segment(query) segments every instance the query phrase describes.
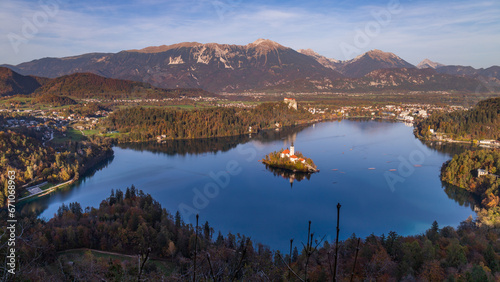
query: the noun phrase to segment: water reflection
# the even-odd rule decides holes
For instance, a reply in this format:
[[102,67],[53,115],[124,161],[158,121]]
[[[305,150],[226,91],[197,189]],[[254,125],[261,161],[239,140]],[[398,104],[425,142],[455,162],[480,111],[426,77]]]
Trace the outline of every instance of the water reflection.
[[460,206],[469,207],[474,211],[478,208],[480,208],[480,202],[481,204],[480,198],[476,195],[471,193],[464,189],[443,181],[442,180],[442,185],[444,189],[444,190],[448,197],[456,201]]
[[301,181],[305,179],[310,180],[311,176],[311,173],[307,173],[295,172],[288,170],[283,169],[274,167],[272,167],[266,164],[265,166],[267,170],[271,171],[275,177],[281,177],[288,180],[292,189],[294,181],[300,182]]
[[19,211],[22,215],[26,215],[30,213],[34,213],[39,215],[49,207],[52,202],[52,198],[57,194],[57,197],[61,197],[64,198],[69,196],[76,191],[82,187],[81,183],[84,183],[93,176],[96,172],[104,169],[108,167],[114,160],[114,156],[111,157],[97,164],[97,166],[90,170],[88,172],[81,176],[79,180],[71,185],[64,187],[44,196],[27,200],[18,204]]
[[125,149],[131,149],[139,151],[146,151],[165,154],[171,156],[182,155],[180,156],[191,155],[196,155],[210,153],[226,152],[241,144],[247,143],[251,141],[256,140],[262,143],[269,143],[278,140],[284,140],[285,143],[293,142],[299,132],[310,126],[311,125],[301,125],[277,130],[267,130],[254,134],[235,136],[200,139],[167,140],[160,142],[134,143],[119,144],[118,147]]
[[[472,211],[476,211],[480,206],[481,201],[478,196],[471,193],[464,189],[443,181],[441,181],[445,192],[450,199],[452,199],[460,205],[466,207],[470,207]],[[455,155],[463,153],[466,150],[477,150],[481,148],[471,143],[452,143],[437,141],[424,141],[420,140],[421,143],[434,150],[438,152],[447,154],[451,158]]]
[[[464,191],[443,188],[438,176],[441,164],[450,159],[456,146],[446,149],[430,149],[415,139],[410,128],[398,123],[345,120],[341,122],[329,122],[308,126],[276,131],[272,130],[244,136],[208,139],[171,141],[163,143],[129,144],[114,148],[115,159],[91,177],[83,177],[79,184],[29,203],[33,206],[24,208],[38,211],[45,210],[40,216],[50,218],[63,203],[79,202],[82,207],[98,207],[102,200],[109,197],[111,189],[125,189],[133,184],[159,201],[164,208],[173,213],[178,210],[181,204],[196,208],[202,218],[224,234],[230,232],[244,234],[275,249],[287,250],[290,238],[302,238],[305,224],[312,219],[316,233],[330,235],[335,233],[334,224],[336,211],[335,204],[341,202],[343,207],[343,228],[339,238],[346,238],[353,232],[362,237],[372,234],[383,234],[393,230],[403,235],[418,234],[428,229],[435,219],[442,226],[454,226],[472,214],[471,209],[475,205]],[[313,159],[322,172],[312,176],[275,169],[267,169],[257,161],[267,154],[287,147],[293,141],[300,152]],[[384,172],[397,168],[401,161],[401,156],[407,158],[416,150],[423,151],[426,161],[405,178],[394,192],[389,189]],[[232,175],[226,188],[221,188],[217,196],[207,199],[206,205],[201,208],[197,200],[209,183],[217,183],[211,175],[225,172],[229,162],[237,162],[241,173]],[[184,219],[192,223],[194,214],[180,212]],[[288,188],[291,180],[293,189]],[[253,152],[250,159],[248,152]]]
[[477,150],[481,148],[470,143],[452,143],[437,141],[425,141],[419,140],[421,143],[432,149],[441,153],[449,154],[451,158],[452,157],[457,154],[459,154],[465,151],[466,150]]

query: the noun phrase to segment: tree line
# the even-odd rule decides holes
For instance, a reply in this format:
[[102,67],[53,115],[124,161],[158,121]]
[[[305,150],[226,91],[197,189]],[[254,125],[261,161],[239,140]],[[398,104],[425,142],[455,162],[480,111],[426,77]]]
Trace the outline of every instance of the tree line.
[[7,194],[7,171],[15,171],[16,176],[17,198],[21,197],[25,192],[20,186],[31,183],[35,184],[47,181],[53,183],[65,182],[71,179],[78,178],[80,174],[84,173],[97,162],[113,154],[110,143],[108,142],[91,142],[87,141],[77,142],[70,142],[61,145],[56,149],[48,145],[44,145],[41,141],[17,132],[9,130],[5,131],[0,131],[0,151],[2,152],[0,156],[0,207],[5,205]]
[[106,125],[109,129],[118,131],[122,133],[118,140],[123,142],[132,141],[146,141],[155,140],[157,136],[162,136],[166,139],[184,139],[207,138],[239,135],[264,129],[293,125],[305,122],[311,119],[312,115],[302,107],[297,110],[291,109],[284,103],[264,103],[252,109],[226,108],[218,108],[200,109],[189,111],[183,111],[161,108],[152,108],[136,107],[115,111],[106,120]]
[[[460,154],[455,155],[452,159],[444,164],[441,171],[441,179],[444,181],[466,190],[480,197],[481,205],[482,210],[478,214],[481,223],[490,226],[500,227],[500,176],[500,150],[480,150],[474,151],[468,150]],[[478,176],[478,169],[483,169],[489,174]]]
[[277,168],[281,168],[286,170],[302,172],[310,172],[310,167],[314,169],[317,168],[312,159],[305,157],[302,153],[297,151],[294,155],[298,158],[302,158],[305,160],[305,164],[304,164],[298,160],[292,161],[287,157],[282,158],[281,155],[284,151],[284,148],[279,151],[275,151],[268,154],[260,161],[269,166]]
[[118,98],[137,98],[137,97],[158,99],[167,98],[177,98],[181,96],[213,96],[215,95],[201,89],[180,88],[176,89],[163,89],[154,87],[147,83],[138,82],[127,80],[108,78],[91,73],[74,73],[45,81],[43,85],[34,91],[33,96],[48,95],[58,95],[77,98],[105,98],[109,99]]
[[[333,280],[332,264],[335,246],[310,232],[304,240],[291,240],[291,249],[285,252],[275,251],[240,234],[216,235],[208,222],[185,223],[179,213],[171,214],[149,195],[132,186],[124,191],[116,190],[96,208],[82,208],[77,202],[61,206],[52,219],[46,221],[33,215],[22,218],[19,222],[19,236],[17,240],[18,267],[15,279],[20,281],[103,280],[118,281],[143,280],[147,281],[174,280],[219,281],[238,280],[259,281],[263,280],[280,281],[322,281]],[[379,236],[371,235],[365,238],[359,238],[355,235],[339,243],[336,275],[338,280],[385,280],[460,281],[497,281],[500,277],[500,239],[498,229],[480,227],[470,218],[455,228],[447,226],[442,228],[436,222],[423,234],[403,237],[394,232]],[[76,248],[84,248],[121,253],[137,258],[130,262],[123,262],[115,258],[99,258],[88,252],[79,259],[69,258],[65,252]],[[0,238],[1,251],[6,252],[6,235]],[[151,260],[163,262],[169,268],[160,267]],[[8,278],[7,273],[2,269],[3,278]]]
[[471,109],[463,111],[457,111],[449,113],[438,113],[434,114],[417,124],[417,132],[422,136],[427,137],[431,135],[430,128],[436,132],[450,135],[455,139],[462,139],[466,140],[477,139],[500,139],[500,98],[492,98],[481,101]]

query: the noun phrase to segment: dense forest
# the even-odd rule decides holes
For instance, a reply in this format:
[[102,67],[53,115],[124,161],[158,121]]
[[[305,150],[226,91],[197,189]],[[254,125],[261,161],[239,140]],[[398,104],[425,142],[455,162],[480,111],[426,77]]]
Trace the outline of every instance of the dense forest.
[[[20,187],[25,184],[32,183],[39,183],[45,181],[53,183],[64,182],[74,178],[78,178],[79,174],[83,173],[96,162],[112,155],[112,150],[110,144],[103,143],[99,144],[85,141],[79,142],[69,142],[63,146],[59,146],[57,150],[50,146],[46,146],[36,139],[13,131],[0,131],[0,150],[2,153],[0,159],[0,183],[7,183],[7,171],[15,171],[18,197],[24,192]],[[0,208],[5,204],[7,192],[7,185],[2,184],[0,192]]]
[[457,111],[450,113],[437,113],[432,115],[418,124],[417,125],[417,131],[421,136],[430,137],[431,135],[430,129],[432,129],[437,133],[447,134],[454,139],[460,140],[483,139],[500,139],[500,98],[493,98],[481,101],[476,106],[469,110],[463,111]]
[[25,76],[11,70],[11,69],[4,67],[0,67],[0,97],[13,95],[20,94],[30,94],[50,79],[44,78],[32,76]]
[[[481,223],[490,226],[500,227],[500,176],[500,150],[484,150],[472,151],[468,150],[460,154],[454,156],[453,159],[443,165],[441,175],[442,180],[449,183],[464,189],[479,196],[480,197],[482,210],[478,214]],[[488,174],[480,176],[478,174],[478,169],[484,169]]]
[[56,95],[67,96],[77,98],[105,98],[109,99],[118,98],[138,98],[136,97],[161,99],[162,98],[176,98],[180,96],[214,96],[214,95],[201,89],[162,89],[154,87],[147,83],[137,82],[126,80],[108,78],[90,73],[74,73],[49,80],[32,94],[35,96],[44,95]]
[[40,96],[39,96],[32,101],[33,104],[46,104],[50,105],[54,107],[58,107],[68,105],[74,105],[78,103],[74,100],[68,97],[61,96],[52,94],[45,94]]
[[154,140],[158,136],[165,136],[164,139],[182,139],[205,138],[239,135],[264,129],[274,128],[278,123],[280,127],[303,123],[312,119],[312,114],[300,107],[296,110],[288,108],[287,104],[280,102],[278,103],[264,103],[252,109],[224,108],[213,108],[189,111],[180,111],[169,109],[135,107],[116,111],[108,117],[106,126],[112,130],[117,130],[121,133],[119,141],[147,141]]
[[[332,279],[335,251],[335,243],[321,241],[321,236],[314,234],[314,221],[309,232],[308,223],[304,222],[304,238],[291,241],[292,247],[284,253],[275,251],[240,234],[214,235],[214,229],[200,216],[200,224],[185,224],[178,212],[174,215],[163,209],[159,203],[150,196],[132,186],[124,191],[116,190],[96,208],[82,208],[77,202],[61,206],[52,219],[45,221],[33,215],[22,218],[18,223],[17,253],[18,259],[15,280],[20,281],[184,281],[189,280],[204,281],[232,281],[236,280],[255,281],[326,281]],[[441,229],[436,221],[424,234],[403,237],[394,232],[379,236],[371,235],[363,239],[354,235],[338,244],[337,278],[342,281],[350,280],[387,281],[401,280],[412,281],[498,281],[500,277],[500,235],[498,230],[478,227],[472,219],[467,219],[456,229],[448,226]],[[81,248],[85,248],[129,255],[130,260],[124,261],[115,255],[106,257],[87,252],[80,256],[70,256],[69,251]],[[7,236],[1,236],[0,243],[2,255],[6,252]],[[4,279],[12,278],[2,265],[1,274]],[[342,224],[339,229],[344,234],[350,231],[342,230]],[[6,225],[2,229],[6,233]]]

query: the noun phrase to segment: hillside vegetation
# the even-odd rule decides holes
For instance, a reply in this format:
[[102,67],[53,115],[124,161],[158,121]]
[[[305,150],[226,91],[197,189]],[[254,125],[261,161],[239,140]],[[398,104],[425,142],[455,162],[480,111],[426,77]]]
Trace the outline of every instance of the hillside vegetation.
[[47,104],[55,107],[69,105],[74,105],[78,103],[74,100],[70,98],[52,94],[45,94],[43,95],[38,97],[33,100],[32,102],[36,104]]
[[468,140],[475,139],[500,139],[500,98],[491,98],[480,102],[470,110],[461,111],[457,111],[450,113],[436,113],[421,122],[417,125],[417,131],[421,136],[428,137],[431,135],[430,129],[434,129],[435,132],[449,135],[454,139],[464,139]]
[[[441,175],[442,180],[449,183],[464,189],[479,196],[481,200],[481,205],[483,209],[478,213],[481,222],[489,226],[493,226],[500,227],[500,177],[496,176],[500,174],[500,150],[484,150],[472,151],[468,150],[460,154],[454,156],[454,158],[443,165]],[[487,171],[488,175],[479,176],[477,170],[482,169]]]
[[0,97],[5,96],[9,96],[17,94],[29,94],[33,92],[50,79],[31,76],[24,76],[15,72],[10,69],[4,67],[0,67]]
[[[56,183],[64,182],[78,177],[97,162],[102,159],[113,154],[110,144],[102,144],[100,145],[89,142],[70,142],[57,150],[49,146],[45,146],[38,140],[20,133],[9,131],[0,131],[0,151],[2,152],[0,160],[0,183],[7,183],[7,179],[8,171],[15,171],[16,178],[17,196],[20,197],[24,191],[21,186],[30,182],[39,183],[45,181]],[[0,207],[3,207],[7,198],[7,185],[2,185],[0,192]]]
[[[331,281],[335,245],[320,239],[321,235],[311,234],[311,238],[295,238],[291,252],[273,251],[243,235],[230,233],[224,236],[219,232],[215,237],[213,228],[200,215],[200,226],[183,222],[179,213],[173,214],[167,211],[153,198],[132,186],[124,191],[116,190],[96,208],[82,208],[79,203],[63,204],[52,219],[45,221],[34,216],[26,216],[18,223],[23,229],[17,241],[18,266],[15,278],[20,281],[73,281],[78,280],[105,281],[210,281]],[[466,220],[456,229],[449,227],[440,228],[435,221],[425,234],[403,237],[394,232],[379,236],[371,235],[359,241],[359,252],[357,252],[358,238],[353,234],[349,239],[339,242],[339,249],[337,278],[341,281],[355,280],[378,281],[444,281],[498,281],[500,277],[500,243],[498,230],[477,227],[472,220]],[[87,252],[81,259],[69,258],[66,251],[81,248],[120,253],[135,258],[133,262],[122,260],[117,256],[104,259]],[[170,265],[169,269],[162,268],[150,260],[163,261]],[[7,236],[1,236],[0,245],[5,249]],[[7,280],[11,277],[3,267],[0,273]],[[303,229],[307,232],[307,221]],[[350,230],[341,230],[344,234]]]
[[147,141],[152,140],[159,136],[164,135],[166,139],[183,139],[231,136],[249,133],[249,127],[254,132],[264,129],[274,128],[278,124],[282,126],[288,126],[306,122],[312,119],[312,114],[301,107],[297,110],[291,109],[284,103],[264,103],[252,109],[224,108],[213,108],[189,111],[180,111],[162,108],[151,108],[135,107],[116,111],[107,118],[108,129],[117,130],[121,133],[129,133],[121,136],[121,141]]
[[181,90],[177,89],[167,90],[153,87],[149,84],[145,83],[126,80],[107,78],[90,73],[77,73],[52,79],[34,92],[34,95],[50,94],[57,95],[68,96],[78,98],[128,98],[133,97],[156,98],[167,98],[178,97],[183,94],[187,94],[193,92],[197,95],[206,95],[207,92],[197,89],[187,89]]

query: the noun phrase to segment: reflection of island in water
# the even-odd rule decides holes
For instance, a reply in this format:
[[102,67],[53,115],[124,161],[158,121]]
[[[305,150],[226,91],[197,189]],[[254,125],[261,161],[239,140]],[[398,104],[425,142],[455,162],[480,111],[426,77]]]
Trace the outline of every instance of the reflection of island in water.
[[265,165],[267,170],[271,171],[272,172],[274,176],[281,177],[285,179],[288,179],[290,183],[291,188],[292,187],[295,180],[299,182],[305,179],[309,180],[311,176],[311,173],[294,172],[292,171],[274,167],[268,166],[270,165]]
[[209,153],[225,152],[230,150],[241,144],[256,140],[257,141],[264,143],[272,142],[278,140],[287,140],[294,137],[297,133],[311,125],[301,125],[284,128],[280,128],[278,131],[274,130],[263,130],[256,134],[242,135],[236,136],[194,139],[166,140],[161,142],[129,143],[119,144],[118,147],[126,149],[132,149],[141,151],[145,150],[155,153],[161,153],[169,155],[195,155]]

